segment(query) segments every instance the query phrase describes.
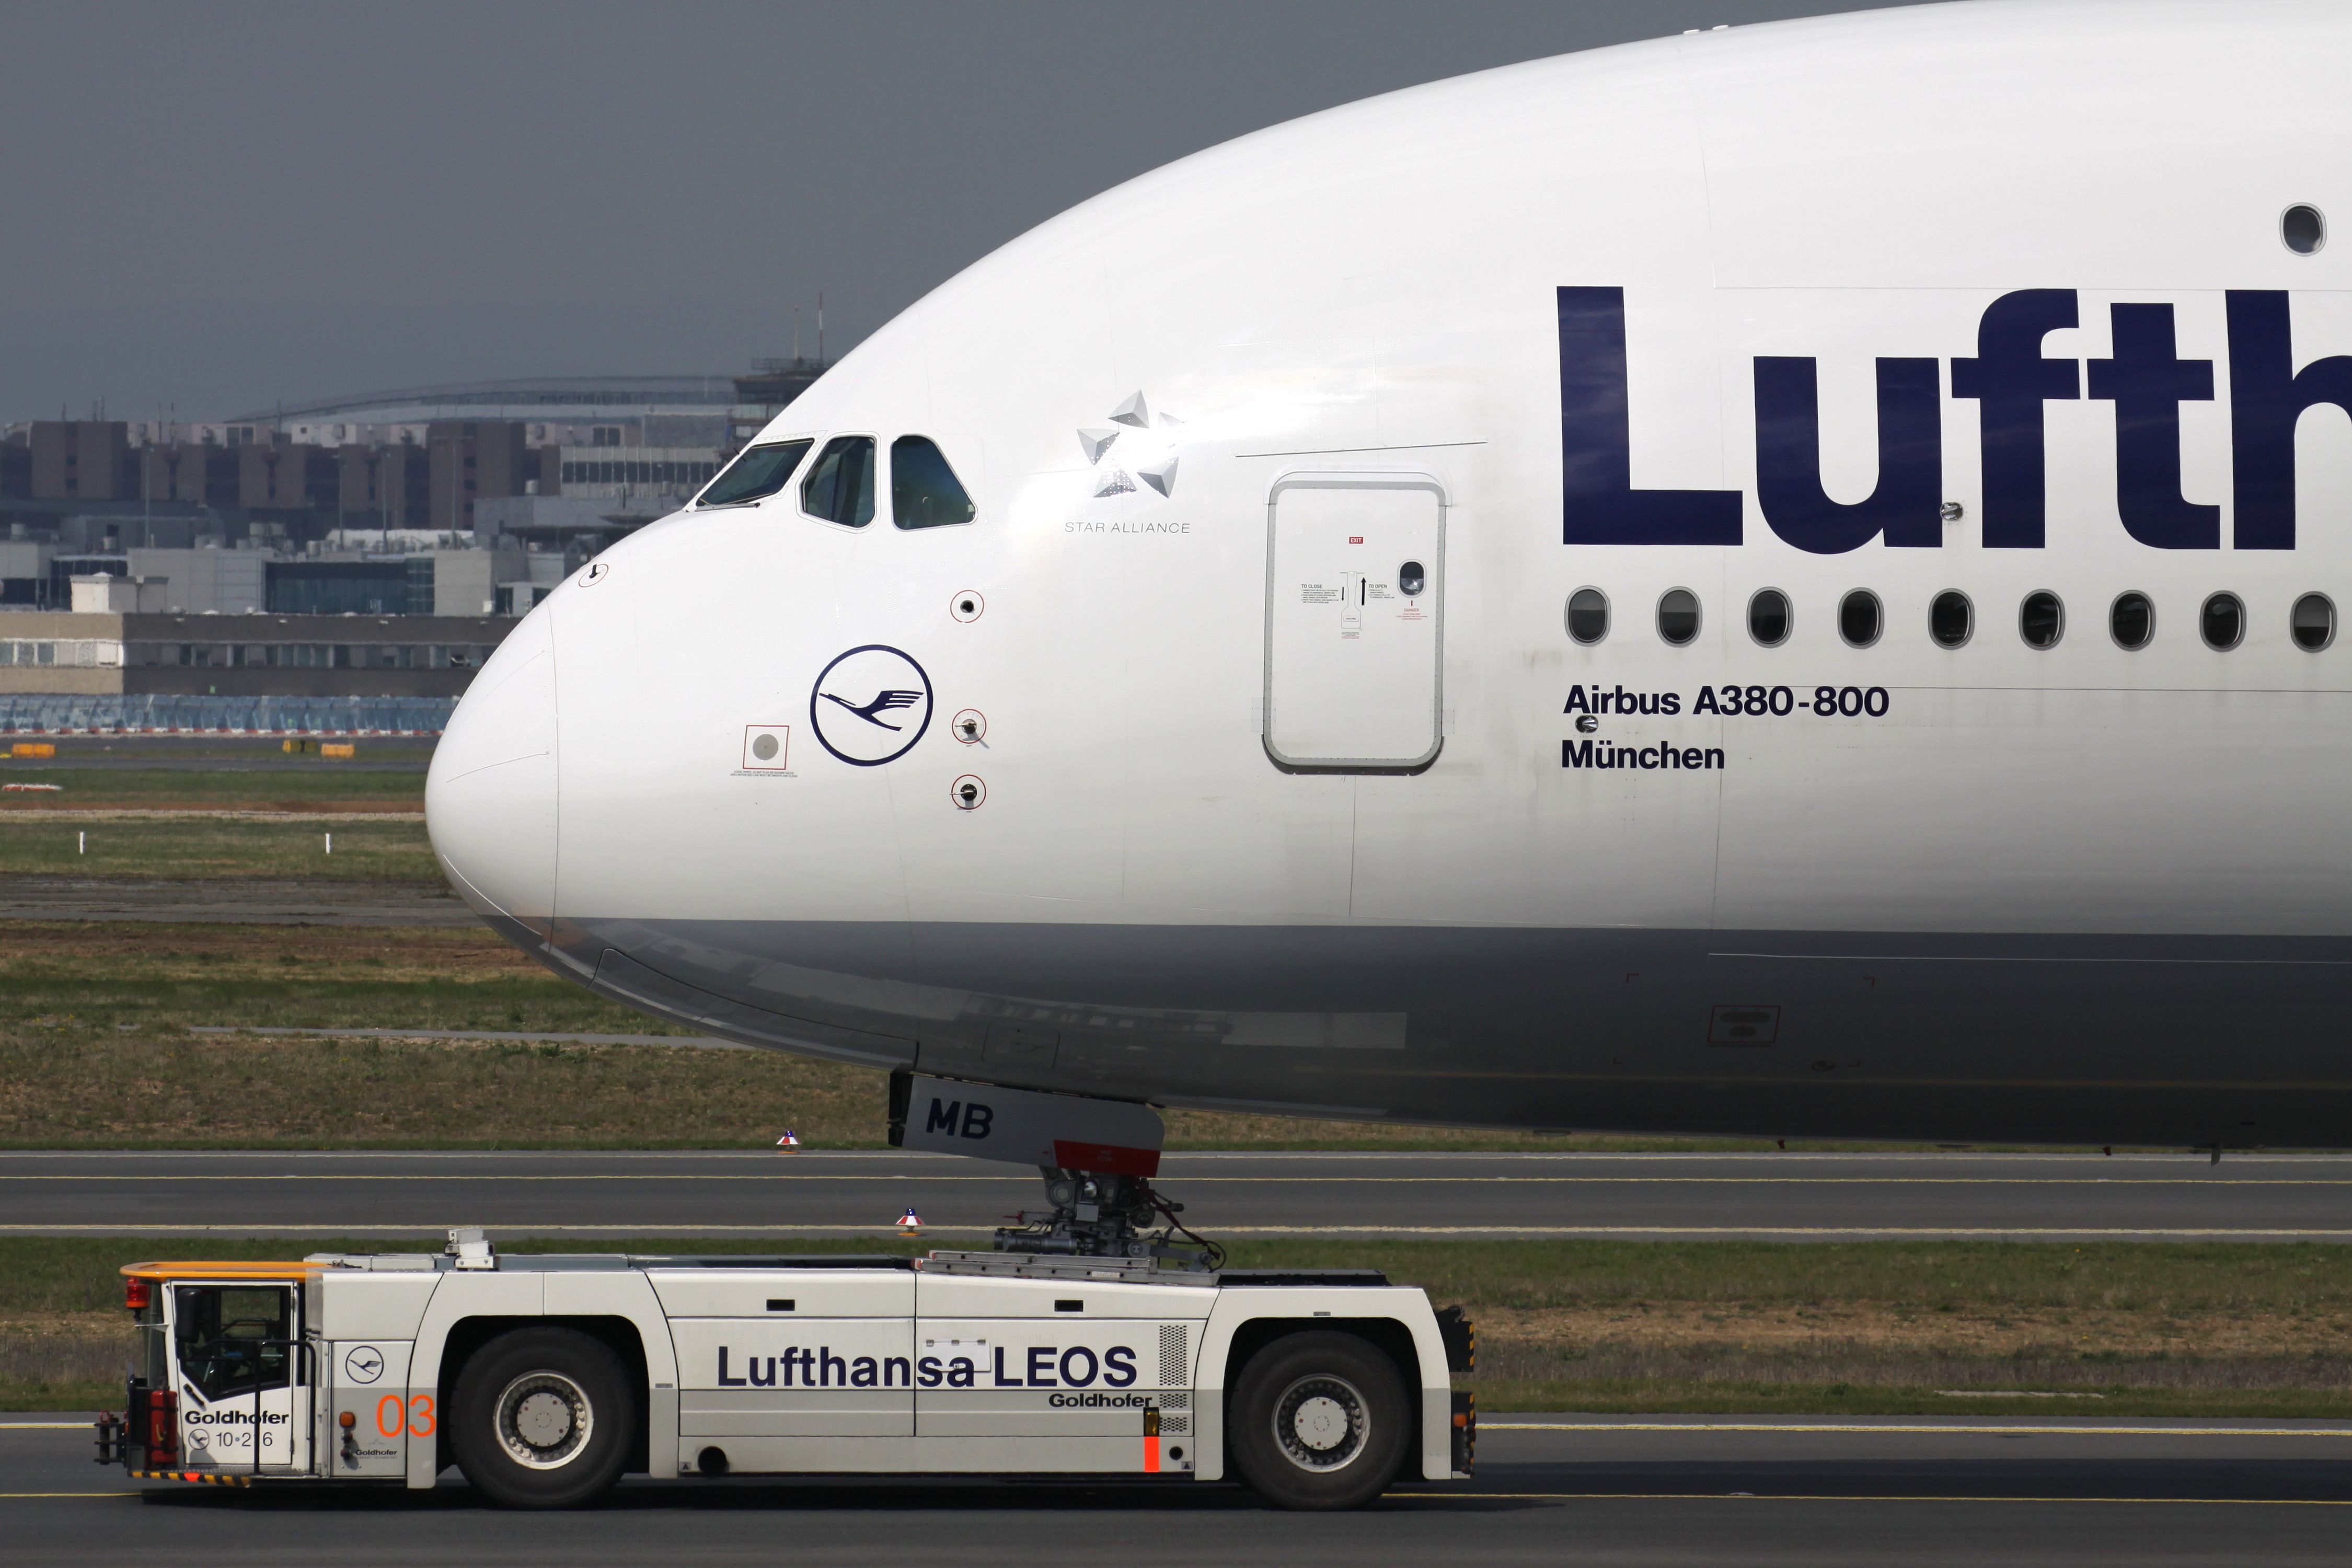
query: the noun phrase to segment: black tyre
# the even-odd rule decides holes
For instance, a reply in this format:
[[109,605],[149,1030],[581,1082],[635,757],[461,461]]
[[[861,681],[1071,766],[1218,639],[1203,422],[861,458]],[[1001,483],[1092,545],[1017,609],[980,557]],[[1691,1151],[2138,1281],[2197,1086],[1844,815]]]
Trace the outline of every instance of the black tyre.
[[1227,1446],[1239,1477],[1268,1501],[1291,1510],[1340,1510],[1359,1507],[1376,1498],[1392,1481],[1407,1457],[1412,1426],[1408,1393],[1394,1365],[1385,1354],[1360,1338],[1335,1331],[1313,1331],[1288,1335],[1252,1356],[1242,1373],[1230,1406]]
[[448,1434],[455,1458],[472,1485],[498,1505],[523,1510],[576,1507],[601,1496],[617,1482],[630,1447],[637,1405],[623,1363],[611,1349],[588,1334],[566,1328],[546,1327],[513,1331],[488,1342],[466,1363],[453,1393]]

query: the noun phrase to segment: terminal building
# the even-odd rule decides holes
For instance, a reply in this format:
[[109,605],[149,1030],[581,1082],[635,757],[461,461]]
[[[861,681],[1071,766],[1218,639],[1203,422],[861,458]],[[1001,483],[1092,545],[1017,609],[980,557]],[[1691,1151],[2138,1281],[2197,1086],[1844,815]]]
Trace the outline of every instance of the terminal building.
[[0,694],[258,696],[457,697],[513,624],[502,617],[306,616],[195,616],[124,611],[0,612]]
[[552,377],[458,384],[325,400],[211,422],[41,421],[0,430],[0,730],[270,728],[361,727],[359,702],[400,705],[399,728],[433,730],[514,621],[614,539],[684,506],[756,431],[823,373],[820,361],[762,361],[749,376]]
[[[309,543],[335,530],[490,534],[593,550],[683,505],[755,432],[824,371],[821,360],[761,360],[748,375],[524,378],[411,388],[294,405],[211,422],[47,420],[0,429],[0,521],[14,538],[64,537],[74,519],[103,519],[123,539],[152,545],[194,544],[200,537]],[[98,542],[79,535],[66,542],[87,550]]]

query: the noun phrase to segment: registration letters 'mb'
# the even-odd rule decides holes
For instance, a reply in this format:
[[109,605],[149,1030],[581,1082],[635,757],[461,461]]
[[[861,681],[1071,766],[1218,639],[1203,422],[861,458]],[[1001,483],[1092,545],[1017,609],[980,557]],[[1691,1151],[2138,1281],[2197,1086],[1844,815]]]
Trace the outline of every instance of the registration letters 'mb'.
[[925,1131],[977,1140],[988,1138],[992,1123],[993,1112],[991,1107],[977,1102],[946,1101],[934,1096],[926,1120]]

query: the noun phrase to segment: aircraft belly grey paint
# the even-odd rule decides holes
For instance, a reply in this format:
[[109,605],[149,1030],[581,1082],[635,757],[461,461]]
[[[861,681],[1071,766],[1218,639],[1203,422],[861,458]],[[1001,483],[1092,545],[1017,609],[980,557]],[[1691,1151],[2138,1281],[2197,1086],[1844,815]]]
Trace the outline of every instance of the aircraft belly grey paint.
[[[1479,1124],[1853,1136],[2326,1144],[2352,1136],[2352,653],[2334,629],[2352,591],[2352,244],[2326,244],[2326,220],[2352,221],[2352,16],[2329,5],[1962,5],[1698,35],[1485,73],[1340,109],[1216,148],[1096,198],[969,268],[857,349],[762,434],[773,493],[700,503],[617,544],[536,608],[473,684],[437,753],[427,794],[435,845],[455,883],[518,942],[600,992],[742,1041],[943,1076],[1160,1103]],[[1569,608],[1588,588],[1607,603],[1601,637]]]

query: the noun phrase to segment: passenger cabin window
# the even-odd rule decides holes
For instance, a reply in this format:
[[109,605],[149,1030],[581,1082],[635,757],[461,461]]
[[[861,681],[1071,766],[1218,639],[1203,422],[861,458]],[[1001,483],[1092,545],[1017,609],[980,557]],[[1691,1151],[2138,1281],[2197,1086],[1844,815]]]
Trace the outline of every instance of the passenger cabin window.
[[2146,595],[2136,590],[2119,595],[2111,607],[2110,619],[2111,634],[2117,646],[2126,650],[2137,650],[2147,646],[2152,637],[2154,616],[2152,600]]
[[1851,646],[1858,648],[1873,646],[1881,636],[1883,616],[1881,605],[1875,595],[1867,590],[1858,589],[1848,593],[1839,604],[1839,628],[1842,638]]
[[2316,208],[2307,205],[2297,205],[2288,208],[2282,216],[2281,233],[2283,243],[2294,254],[2305,256],[2315,255],[2326,243],[2326,226],[2324,216]]
[[1973,627],[1973,610],[1971,602],[1966,595],[1958,591],[1948,590],[1937,595],[1930,604],[1930,637],[1937,645],[1947,649],[1958,649],[1969,640]]
[[2063,607],[2058,596],[2050,591],[2034,591],[2021,601],[2020,614],[2020,631],[2021,638],[2030,647],[2044,651],[2057,645],[2063,633]]
[[876,442],[871,437],[837,437],[827,442],[801,486],[802,506],[807,515],[848,527],[865,527],[872,519],[875,511],[874,474]]
[[2200,634],[2209,647],[2222,651],[2234,648],[2242,638],[2244,628],[2244,613],[2242,604],[2233,594],[2221,593],[2211,595],[2205,601],[2200,613]]
[[1701,610],[1699,601],[1694,594],[1685,589],[1673,589],[1662,595],[1657,607],[1657,624],[1660,637],[1671,646],[1685,646],[1694,640],[1701,626]]
[[2291,635],[2297,647],[2308,652],[2321,651],[2332,643],[2336,626],[2336,615],[2332,602],[2326,595],[2315,593],[2303,595],[2295,601],[2291,613]]
[[968,523],[974,519],[977,510],[936,444],[925,437],[907,436],[894,440],[891,450],[891,490],[894,524],[902,531]]
[[1567,630],[1572,639],[1581,645],[1590,646],[1597,644],[1606,637],[1610,624],[1610,607],[1607,596],[1596,588],[1586,587],[1576,591],[1568,601],[1565,613]]
[[1779,590],[1767,588],[1752,595],[1748,607],[1748,626],[1752,638],[1759,645],[1768,647],[1777,647],[1786,641],[1790,632],[1792,616],[1790,601],[1786,594]]
[[775,493],[783,488],[814,442],[804,439],[749,447],[714,479],[697,500],[698,507],[709,507],[747,503]]

